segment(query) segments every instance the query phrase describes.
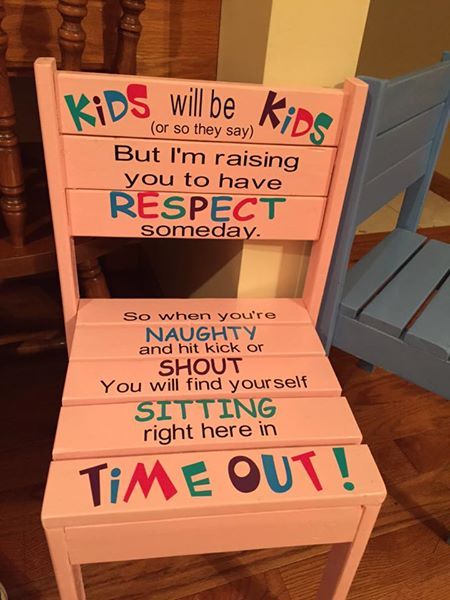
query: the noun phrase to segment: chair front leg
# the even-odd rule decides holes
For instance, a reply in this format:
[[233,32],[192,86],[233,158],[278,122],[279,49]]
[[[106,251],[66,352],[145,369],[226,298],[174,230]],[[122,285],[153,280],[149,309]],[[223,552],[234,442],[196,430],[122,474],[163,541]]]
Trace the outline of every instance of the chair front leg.
[[62,529],[47,529],[45,530],[57,584],[61,600],[86,600],[80,565],[71,565],[69,558],[64,530]]
[[345,600],[350,588],[374,526],[381,506],[364,506],[363,513],[353,541],[347,543],[335,544],[329,554],[317,596],[317,600]]

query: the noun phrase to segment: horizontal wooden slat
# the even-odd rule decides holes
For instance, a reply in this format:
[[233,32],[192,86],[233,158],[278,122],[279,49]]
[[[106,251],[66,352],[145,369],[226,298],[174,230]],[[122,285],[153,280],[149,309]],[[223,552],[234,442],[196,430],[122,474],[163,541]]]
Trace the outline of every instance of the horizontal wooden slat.
[[361,202],[358,210],[357,223],[360,223],[370,216],[408,186],[419,178],[425,173],[431,148],[431,141],[430,143],[414,152],[370,181],[366,183],[361,193]]
[[431,142],[417,150],[367,183],[365,185],[361,193],[361,202],[359,206],[358,213],[357,222],[361,223],[369,217],[412,183],[421,177],[425,172],[427,168],[429,155],[431,147]]
[[[119,523],[214,515],[315,508],[380,504],[385,496],[385,488],[367,445],[347,445],[337,452],[330,446],[308,446],[297,448],[169,454],[158,456],[147,455],[93,459],[52,461],[50,468],[44,500],[42,516],[45,527]],[[116,502],[110,502],[110,474],[113,469],[121,469],[113,472],[113,478],[120,479]],[[153,470],[155,478],[150,485],[148,478]],[[200,492],[212,492],[207,495]]]
[[414,314],[442,279],[449,269],[450,263],[450,246],[435,240],[430,240],[393,279],[366,307],[361,313],[359,319],[364,323],[398,337],[402,332]]
[[[281,192],[286,195],[327,196],[336,149],[325,147],[240,145],[234,144],[135,139],[64,135],[62,140],[66,163],[66,179],[68,188],[142,191],[175,190],[179,192],[203,192],[226,194],[230,193],[267,194]],[[258,167],[244,164],[249,156],[257,157]],[[227,165],[227,160],[235,163]]]
[[[429,352],[445,361],[449,359],[450,355],[450,275],[432,300],[412,326],[405,334],[405,342],[411,345]],[[450,262],[448,266],[450,273]]]
[[236,356],[299,355],[324,355],[324,350],[313,324],[240,325],[228,322],[219,325],[203,324],[165,325],[142,324],[141,327],[122,325],[99,325],[87,327],[80,326],[76,329],[71,351],[71,360],[80,359],[130,359],[139,358],[147,361],[149,357],[180,356]]
[[205,554],[205,552],[232,552],[264,548],[349,542],[353,539],[362,514],[362,507],[335,507],[331,509],[311,509],[262,512],[181,519],[120,524],[71,527],[65,528],[65,538],[67,542],[69,558],[73,564],[86,564],[100,562],[143,559],[195,554]]
[[200,358],[193,356],[175,358],[165,357],[143,360],[84,360],[70,361],[63,396],[63,405],[75,405],[122,402],[146,399],[195,399],[216,396],[252,397],[264,394],[272,395],[276,397],[341,395],[341,388],[327,357],[322,356],[258,357],[232,357]]
[[232,322],[238,325],[261,323],[271,324],[286,323],[311,323],[310,316],[301,299],[283,298],[219,298],[215,299],[195,298],[186,299],[168,298],[159,299],[80,299],[77,317],[77,324],[123,324],[140,326],[151,323],[169,324],[176,323],[190,323],[209,322],[213,324]]
[[436,127],[443,110],[445,109],[445,104],[442,103],[389,130],[375,138],[371,151],[369,164],[367,170],[366,178],[370,180],[378,175],[432,140],[436,131]]
[[450,91],[450,61],[445,61],[427,69],[391,80],[386,87],[383,104],[380,112],[381,116],[378,131],[383,132],[444,101]]
[[412,346],[400,338],[394,337],[365,324],[344,315],[338,315],[336,327],[333,339],[333,345],[369,363],[380,367],[404,379],[450,400],[450,361],[436,360],[435,356],[425,351]]
[[[60,108],[60,126],[63,133],[133,137],[147,137],[165,139],[221,141],[302,145],[320,144],[337,146],[342,122],[344,94],[342,90],[310,88],[296,90],[244,84],[124,76],[116,75],[112,86],[110,74],[84,74],[59,72],[57,76],[57,98]],[[112,105],[113,115],[122,117],[113,122],[105,96],[105,90],[115,90],[115,101]],[[96,95],[103,109],[105,125],[100,122],[93,100]],[[128,91],[129,85],[142,86],[134,89],[137,101],[133,103],[133,95]],[[87,103],[83,107],[80,103],[81,93],[85,96]],[[71,115],[89,115],[78,120]],[[294,107],[294,114],[287,112]],[[68,101],[73,105],[71,112]]]
[[114,190],[67,190],[68,212],[72,236],[90,236],[207,239],[271,239],[314,240],[319,238],[326,198],[315,196],[277,196],[268,194],[264,196],[185,193],[152,192],[155,196],[145,196],[146,193]]
[[[141,403],[131,403],[62,407],[60,414],[53,452],[54,459],[63,459],[130,455],[137,454],[162,454],[176,452],[290,446],[345,444],[361,443],[361,434],[346,399],[341,397],[306,398],[278,398],[261,397],[256,399],[192,401],[181,404],[168,401],[164,404],[148,400]],[[163,408],[167,418],[161,420]],[[223,414],[231,414],[230,418],[223,418]]]
[[340,305],[340,312],[354,318],[368,302],[389,280],[404,264],[426,241],[425,237],[416,233],[401,229],[395,229],[349,270],[346,276],[343,298]]

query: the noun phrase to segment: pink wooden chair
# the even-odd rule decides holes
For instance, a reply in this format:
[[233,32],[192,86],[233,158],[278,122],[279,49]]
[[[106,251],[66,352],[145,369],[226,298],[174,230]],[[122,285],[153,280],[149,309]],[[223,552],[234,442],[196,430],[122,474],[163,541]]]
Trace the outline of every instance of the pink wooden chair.
[[[88,563],[322,543],[334,543],[318,595],[325,600],[345,598],[385,496],[385,488],[319,340],[315,328],[366,96],[366,84],[356,79],[347,80],[343,89],[272,90],[259,86],[58,72],[53,58],[36,61],[37,84],[70,359],[42,515],[61,599],[78,600],[85,598],[80,565]],[[312,254],[302,299],[79,299],[72,236],[103,236],[292,239],[312,240]]]

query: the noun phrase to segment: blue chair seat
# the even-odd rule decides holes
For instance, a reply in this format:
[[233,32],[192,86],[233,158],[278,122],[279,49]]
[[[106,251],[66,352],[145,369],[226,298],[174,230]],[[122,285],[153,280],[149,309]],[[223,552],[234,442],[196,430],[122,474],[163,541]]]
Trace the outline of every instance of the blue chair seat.
[[333,344],[360,357],[364,360],[383,367],[450,399],[450,245],[434,240],[430,240],[419,234],[401,229],[395,229],[348,271],[338,314]]

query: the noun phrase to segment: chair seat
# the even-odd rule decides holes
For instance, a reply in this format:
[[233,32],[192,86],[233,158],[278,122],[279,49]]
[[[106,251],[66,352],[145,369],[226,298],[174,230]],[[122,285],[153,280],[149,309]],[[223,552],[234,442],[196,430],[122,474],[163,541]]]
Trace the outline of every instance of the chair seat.
[[234,395],[243,398],[267,394],[286,397],[299,396],[340,396],[341,389],[306,309],[301,301],[287,299],[273,300],[170,300],[96,300],[82,301],[76,326],[62,402],[64,406],[103,403],[128,402],[162,395],[166,400]]
[[[339,544],[351,542],[357,534],[364,515],[372,508],[376,516],[386,494],[384,485],[368,448],[362,444],[342,447],[315,446],[251,450],[173,453],[162,456],[148,455],[52,461],[50,468],[41,518],[48,535],[63,528],[68,558],[71,564],[81,564],[170,556],[316,544]],[[349,473],[344,478],[336,457],[345,456],[349,466]]]
[[405,230],[397,229],[390,234],[350,270],[346,282],[344,295],[340,308],[341,314],[354,319],[390,336],[403,340],[407,344],[431,354],[443,361],[448,361],[450,354],[450,246],[442,242],[427,239],[419,234]]
[[369,363],[383,368],[450,400],[450,246],[406,230],[396,229],[391,233],[348,272],[343,298],[339,308],[333,344]]
[[[297,520],[330,528],[329,542],[346,541],[338,531],[348,532],[360,521],[362,505],[380,504],[386,491],[367,446],[360,445],[361,434],[302,301],[283,299],[170,300],[81,300],[79,309],[42,515],[45,527],[81,528],[95,526],[95,536],[110,535],[101,525],[140,523],[169,523],[186,518],[198,519],[197,528],[213,518],[226,529],[232,515],[253,515],[249,521],[255,527],[259,514],[265,514],[265,525],[283,526],[290,510]],[[290,532],[274,542],[275,546],[289,544]],[[230,549],[248,548],[244,539],[238,544],[230,542]],[[271,544],[252,536],[252,544]],[[314,543],[312,530],[304,543]],[[91,546],[83,536],[82,548]],[[96,557],[90,554],[85,560],[92,563]],[[298,544],[298,531],[291,539]],[[218,548],[228,549],[226,540]],[[150,555],[148,546],[142,555]]]
[[[261,396],[254,399],[232,399],[225,404],[224,400],[195,401],[181,405],[176,402],[164,400],[164,404],[154,399],[138,402],[76,406],[62,406],[52,455],[55,460],[91,457],[124,456],[144,454],[155,454],[162,455],[177,452],[225,449],[229,450],[306,445],[356,444],[361,442],[361,434],[347,401],[344,397],[298,398],[278,398]],[[161,421],[163,410],[166,419]],[[232,414],[234,418],[222,418]]]

